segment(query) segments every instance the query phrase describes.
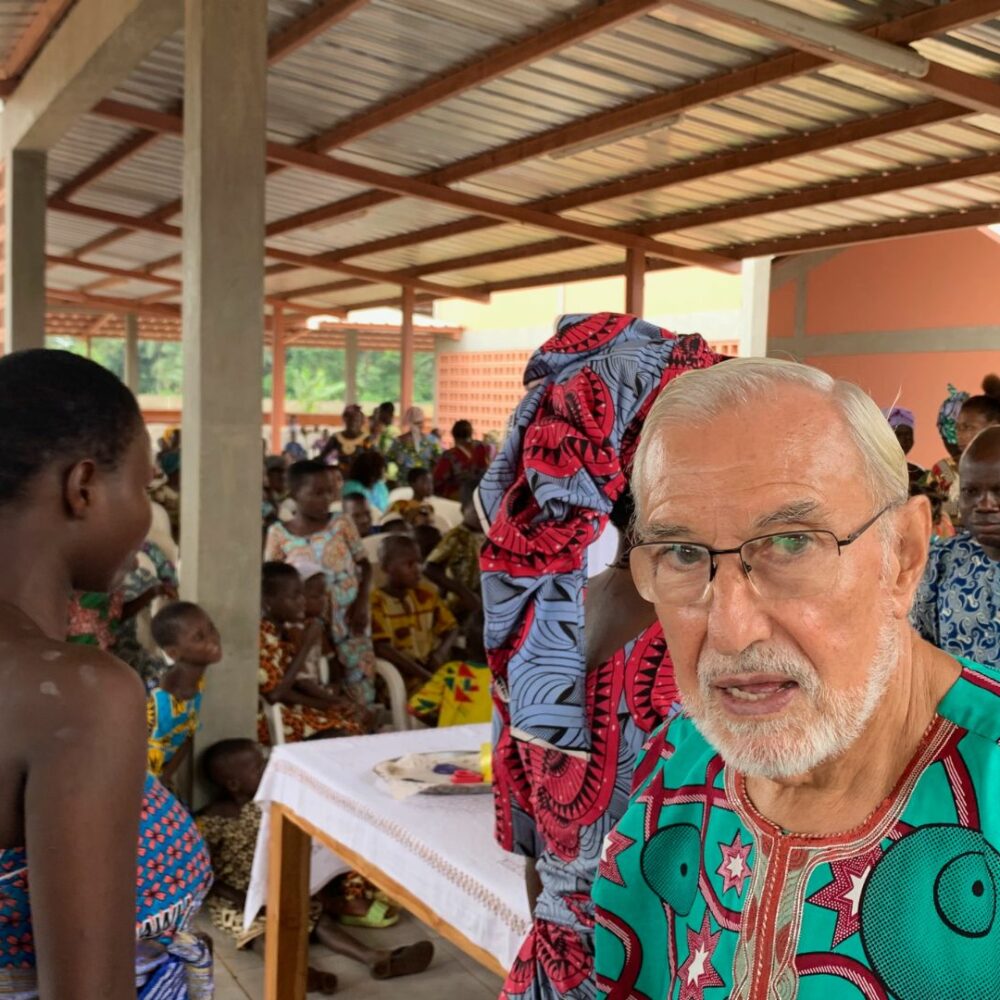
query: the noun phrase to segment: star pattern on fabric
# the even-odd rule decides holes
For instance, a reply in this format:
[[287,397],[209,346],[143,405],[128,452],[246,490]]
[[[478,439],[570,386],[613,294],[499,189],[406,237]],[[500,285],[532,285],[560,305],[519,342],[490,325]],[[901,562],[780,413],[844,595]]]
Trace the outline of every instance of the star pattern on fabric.
[[738,829],[730,845],[723,842],[718,843],[722,856],[722,860],[716,871],[724,880],[723,893],[727,892],[734,887],[738,896],[741,896],[746,882],[752,873],[752,869],[748,861],[748,857],[752,848],[752,842],[742,843],[740,833]]
[[882,853],[881,848],[876,848],[867,854],[829,863],[832,881],[811,896],[809,902],[836,912],[837,919],[831,947],[835,947],[860,930],[860,901],[866,882]]
[[618,857],[627,849],[635,844],[635,840],[621,833],[617,829],[613,829],[604,839],[599,864],[599,876],[619,886],[626,886],[618,864]]
[[706,911],[699,932],[687,927],[688,956],[679,969],[677,975],[681,987],[678,1000],[704,1000],[704,991],[711,987],[723,987],[724,983],[711,961],[721,935],[722,931],[711,932],[708,913]]

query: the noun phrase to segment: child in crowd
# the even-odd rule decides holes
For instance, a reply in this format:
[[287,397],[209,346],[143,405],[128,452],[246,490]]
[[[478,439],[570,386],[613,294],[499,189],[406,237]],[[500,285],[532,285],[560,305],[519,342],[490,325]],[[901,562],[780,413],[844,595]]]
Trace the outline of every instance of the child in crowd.
[[484,539],[474,501],[476,482],[463,483],[461,495],[463,522],[447,532],[437,547],[426,557],[425,574],[447,597],[448,606],[456,614],[463,615],[482,610],[479,558]]
[[484,618],[481,611],[471,614],[463,631],[465,647],[463,658],[446,662],[409,700],[409,712],[427,726],[440,727],[489,722],[492,715],[491,678],[487,664],[483,638]]
[[420,553],[421,561],[425,562],[428,557],[440,543],[442,539],[442,535],[439,529],[432,525],[418,525],[412,529],[412,534],[414,539],[417,543]]
[[351,518],[354,523],[360,537],[364,538],[372,534],[373,528],[373,516],[367,500],[363,495],[357,493],[344,496],[342,500],[342,512]]
[[[207,778],[220,795],[198,818],[198,824],[210,850],[215,878],[206,906],[214,927],[232,936],[238,949],[251,947],[262,952],[265,929],[265,918],[259,915],[245,932],[243,928],[243,915],[261,816],[260,808],[253,800],[264,770],[264,759],[259,747],[252,740],[232,739],[213,744],[205,753],[201,761]],[[366,965],[376,980],[423,972],[433,959],[433,945],[427,940],[391,950],[376,950],[365,946],[336,924],[346,912],[356,911],[366,916],[373,911],[384,915],[377,923],[385,927],[398,918],[389,902],[354,873],[336,880],[313,899],[309,913],[310,927],[316,939],[333,951]],[[337,984],[335,975],[310,967],[307,988],[309,992],[334,993]],[[361,891],[345,898],[344,882],[353,890],[361,886]]]
[[265,546],[265,560],[289,562],[294,554],[304,554],[323,567],[330,596],[330,631],[339,661],[344,665],[350,690],[362,696],[369,705],[374,697],[374,656],[368,631],[372,570],[354,521],[347,513],[332,513],[333,487],[328,467],[316,461],[304,461],[294,464],[289,471],[290,492],[298,510],[290,522],[274,524],[269,529]]
[[429,502],[433,492],[433,482],[430,472],[423,468],[414,468],[407,474],[407,482],[413,492],[412,499],[400,499],[392,503],[387,513],[399,512],[411,527],[420,524],[431,524],[434,514],[433,506]]
[[[301,674],[313,648],[322,642],[323,622],[317,619],[310,621],[295,646],[291,641],[290,627],[303,622],[306,614],[305,593],[301,577],[293,565],[277,562],[264,563],[262,578],[262,616],[260,628],[260,655],[259,682],[261,695],[268,703],[280,705],[285,742],[294,742],[312,738],[363,734],[370,731],[370,720],[366,711],[349,697],[335,693]],[[258,721],[258,736],[262,743],[270,743],[270,734],[265,720],[262,715]]]
[[372,598],[372,634],[376,655],[396,665],[402,673],[409,693],[413,693],[447,660],[457,633],[457,623],[451,612],[435,591],[421,582],[421,564],[419,548],[414,540],[402,534],[390,534],[381,544],[380,563],[388,582],[374,591]]
[[194,603],[179,601],[166,606],[152,620],[153,639],[169,660],[169,665],[149,695],[147,702],[148,770],[169,787],[185,760],[190,756],[194,733],[198,730],[206,668],[219,662],[222,655],[220,636],[213,622],[204,610]]

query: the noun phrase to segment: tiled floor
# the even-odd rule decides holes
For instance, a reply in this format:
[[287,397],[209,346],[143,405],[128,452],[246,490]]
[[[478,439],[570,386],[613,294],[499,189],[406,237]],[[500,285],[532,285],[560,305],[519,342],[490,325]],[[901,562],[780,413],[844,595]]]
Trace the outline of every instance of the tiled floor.
[[[351,933],[372,947],[391,948],[423,938],[430,938],[435,944],[435,958],[425,973],[408,977],[381,981],[372,979],[366,968],[316,945],[311,947],[310,964],[337,974],[339,982],[336,996],[351,1000],[388,1000],[406,996],[406,1000],[496,1000],[502,984],[501,980],[408,914],[403,914],[398,924],[390,929],[374,931],[351,929]],[[203,928],[211,933],[215,943],[216,969],[216,1000],[263,1000],[263,959],[250,950],[237,952],[229,941],[207,924]]]

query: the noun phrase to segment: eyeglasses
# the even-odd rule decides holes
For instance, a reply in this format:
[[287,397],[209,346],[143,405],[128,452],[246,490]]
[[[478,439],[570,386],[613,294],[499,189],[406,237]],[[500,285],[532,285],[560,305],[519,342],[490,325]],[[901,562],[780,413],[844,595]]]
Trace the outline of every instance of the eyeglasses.
[[752,538],[736,548],[718,550],[703,544],[677,541],[651,541],[636,544],[630,551],[630,563],[639,593],[649,602],[678,606],[698,603],[705,598],[718,570],[718,557],[731,554],[739,555],[742,570],[753,588],[763,599],[776,600],[810,597],[828,590],[835,584],[839,571],[841,550],[858,539],[888,511],[902,502],[896,501],[883,508],[854,532],[841,539],[828,530],[787,531]]

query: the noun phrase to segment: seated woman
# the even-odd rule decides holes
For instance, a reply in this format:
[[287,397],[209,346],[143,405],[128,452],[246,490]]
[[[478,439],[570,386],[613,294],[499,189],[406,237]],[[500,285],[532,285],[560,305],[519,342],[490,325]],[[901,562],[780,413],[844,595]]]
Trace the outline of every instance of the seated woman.
[[[306,606],[304,586],[299,573],[292,564],[278,562],[264,563],[262,578],[262,615],[260,629],[260,654],[259,681],[261,695],[268,703],[280,705],[284,738],[288,743],[313,738],[363,734],[371,731],[371,717],[359,704],[348,696],[336,694],[317,682],[303,677],[302,672],[313,647],[321,643],[324,625],[320,619],[312,619],[297,643],[297,652],[293,651],[290,627],[305,620]],[[261,743],[270,744],[270,731],[262,715],[258,721],[258,735]]]
[[349,477],[343,486],[342,493],[344,498],[356,494],[362,495],[380,514],[385,512],[389,505],[389,492],[384,479],[386,468],[386,462],[382,455],[373,451],[365,451],[355,457],[351,464]]
[[104,368],[67,352],[36,350],[0,358],[0,552],[5,570],[0,580],[0,643],[3,647],[4,693],[0,703],[0,892],[4,932],[0,937],[0,994],[22,998],[72,998],[76,1000],[180,1000],[211,995],[211,956],[203,942],[191,933],[191,924],[211,881],[204,844],[184,809],[146,770],[145,690],[134,670],[95,646],[67,644],[67,590],[106,594],[115,590],[149,530],[150,443],[136,401],[122,383]]
[[473,425],[467,420],[459,420],[452,426],[453,447],[445,451],[437,461],[433,468],[434,492],[437,496],[458,501],[463,485],[468,482],[478,482],[489,467],[490,461],[489,452],[485,445],[473,439]]

